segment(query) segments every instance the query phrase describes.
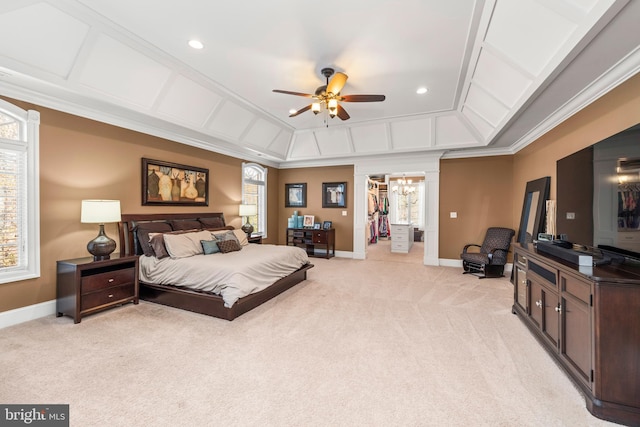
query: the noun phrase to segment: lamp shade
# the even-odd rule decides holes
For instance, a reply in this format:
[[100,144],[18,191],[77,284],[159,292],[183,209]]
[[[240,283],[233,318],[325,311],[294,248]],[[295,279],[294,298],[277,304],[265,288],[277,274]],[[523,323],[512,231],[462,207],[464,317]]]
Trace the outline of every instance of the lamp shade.
[[117,222],[121,221],[120,200],[82,200],[81,215],[81,223],[96,223],[101,224]]
[[239,206],[239,216],[252,216],[257,214],[257,205],[241,204]]

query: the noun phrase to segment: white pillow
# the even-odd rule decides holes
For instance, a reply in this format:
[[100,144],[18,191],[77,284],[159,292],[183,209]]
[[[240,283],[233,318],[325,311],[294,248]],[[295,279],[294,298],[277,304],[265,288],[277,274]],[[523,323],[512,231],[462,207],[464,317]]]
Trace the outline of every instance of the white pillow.
[[234,229],[233,231],[239,242],[241,246],[245,246],[249,244],[248,240],[247,235],[243,230],[239,229]]
[[202,230],[202,231],[185,233],[181,234],[164,234],[164,238],[165,246],[171,258],[183,258],[201,254],[203,254],[203,249],[200,240],[211,240],[211,232]]

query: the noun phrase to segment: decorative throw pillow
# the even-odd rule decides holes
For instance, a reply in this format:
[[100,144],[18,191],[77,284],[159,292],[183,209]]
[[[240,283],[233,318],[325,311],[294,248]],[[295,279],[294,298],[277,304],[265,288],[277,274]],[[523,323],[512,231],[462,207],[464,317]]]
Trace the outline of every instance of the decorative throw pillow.
[[247,235],[242,229],[235,229],[233,231],[238,241],[241,246],[244,246],[249,244],[248,240]]
[[229,239],[230,240],[217,241],[217,244],[220,250],[220,252],[225,253],[236,251],[240,251],[242,248],[238,241]]
[[204,253],[200,240],[211,240],[211,233],[207,231],[200,231],[198,232],[189,232],[181,234],[164,233],[164,238],[165,246],[171,258],[184,258]]
[[218,253],[220,250],[216,241],[214,240],[201,240],[200,242],[202,246],[205,255]]
[[240,244],[239,240],[238,239],[233,231],[222,231],[218,232],[213,232],[212,234],[214,238],[215,239],[219,241],[234,240],[239,244]]
[[171,225],[165,222],[146,222],[144,223],[140,223],[136,225],[135,230],[136,236],[144,255],[149,256],[154,256],[153,250],[150,245],[150,240],[149,233],[157,233],[168,232],[172,231]]
[[149,243],[156,258],[159,259],[170,257],[166,249],[164,239],[164,235],[161,233],[149,233],[149,239],[150,237]]

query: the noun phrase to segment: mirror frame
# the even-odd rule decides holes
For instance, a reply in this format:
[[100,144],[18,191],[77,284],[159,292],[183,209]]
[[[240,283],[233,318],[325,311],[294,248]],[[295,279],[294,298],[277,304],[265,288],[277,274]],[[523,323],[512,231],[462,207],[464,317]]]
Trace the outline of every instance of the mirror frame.
[[[536,240],[539,233],[544,232],[546,203],[549,197],[550,185],[550,177],[549,176],[528,182],[526,186],[521,217],[519,230],[517,236],[517,243],[531,243],[526,241],[526,234],[528,223],[530,216],[531,209],[535,208],[534,222],[532,240]],[[530,206],[530,201],[534,192],[539,192],[540,196],[538,200],[537,206]],[[529,205],[529,211],[527,208]]]

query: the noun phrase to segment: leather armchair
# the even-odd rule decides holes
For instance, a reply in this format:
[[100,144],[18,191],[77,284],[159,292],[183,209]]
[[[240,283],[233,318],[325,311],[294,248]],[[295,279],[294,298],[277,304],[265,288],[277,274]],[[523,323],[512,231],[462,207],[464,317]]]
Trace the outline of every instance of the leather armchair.
[[474,274],[480,278],[495,277],[502,277],[504,272],[504,267],[507,261],[507,256],[512,239],[515,234],[513,229],[498,227],[491,227],[487,231],[484,241],[482,245],[474,244],[469,244],[465,245],[460,256],[463,262],[464,274]]

